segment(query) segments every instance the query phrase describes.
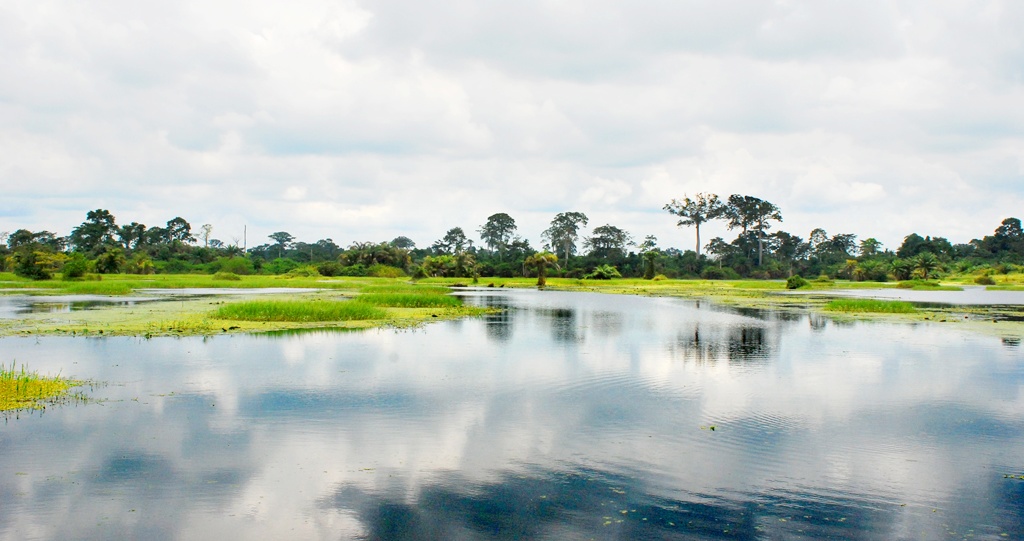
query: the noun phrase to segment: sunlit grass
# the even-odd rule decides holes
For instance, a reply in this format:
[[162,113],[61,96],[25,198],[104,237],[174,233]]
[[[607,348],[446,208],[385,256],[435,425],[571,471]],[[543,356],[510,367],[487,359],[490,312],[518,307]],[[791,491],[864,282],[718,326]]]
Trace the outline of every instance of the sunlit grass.
[[824,309],[830,311],[853,313],[916,313],[916,309],[910,302],[900,301],[869,299],[847,299],[835,299],[830,301],[825,305]]
[[13,363],[10,367],[0,366],[0,411],[9,411],[23,409],[39,409],[45,407],[45,403],[55,401],[68,395],[68,390],[80,384],[76,381],[59,377],[50,377],[42,376],[35,372],[27,371],[24,366],[18,370]]
[[367,303],[356,301],[311,300],[284,301],[266,300],[253,300],[222,305],[212,316],[218,319],[249,321],[280,322],[321,322],[385,319],[389,316],[387,311]]
[[458,307],[462,305],[462,300],[448,294],[446,290],[444,294],[413,292],[404,293],[400,292],[390,293],[365,293],[358,296],[358,301],[377,306],[415,308],[440,307]]

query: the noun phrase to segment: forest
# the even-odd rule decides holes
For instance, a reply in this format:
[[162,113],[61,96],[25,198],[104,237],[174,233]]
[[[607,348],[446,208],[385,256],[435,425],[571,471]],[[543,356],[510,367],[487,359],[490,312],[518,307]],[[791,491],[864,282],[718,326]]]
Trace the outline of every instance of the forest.
[[[246,249],[235,238],[230,244],[214,237],[211,223],[195,229],[183,217],[173,217],[163,226],[147,226],[134,221],[121,226],[107,209],[87,211],[84,221],[64,236],[48,231],[0,232],[0,269],[28,279],[81,279],[104,274],[201,273],[229,275],[274,274],[338,276],[423,277],[488,277],[546,276],[594,279],[631,278],[782,279],[793,277],[880,281],[923,280],[974,273],[978,284],[994,283],[992,275],[1020,271],[1024,260],[1024,233],[1020,219],[1006,218],[989,234],[965,244],[953,244],[943,237],[909,233],[898,248],[886,247],[874,238],[860,239],[853,233],[830,234],[818,227],[804,238],[777,228],[784,218],[778,206],[757,197],[735,194],[722,198],[715,194],[701,193],[666,203],[664,209],[680,228],[693,228],[698,251],[659,247],[655,236],[636,237],[611,223],[597,226],[585,235],[589,220],[584,212],[570,211],[555,214],[536,248],[519,235],[515,219],[507,213],[495,213],[476,229],[479,244],[458,225],[428,246],[420,246],[404,235],[390,240],[357,242],[343,248],[329,238],[304,243],[285,231],[273,232],[266,243]],[[716,220],[724,220],[735,239],[716,237],[701,245],[700,226]]]

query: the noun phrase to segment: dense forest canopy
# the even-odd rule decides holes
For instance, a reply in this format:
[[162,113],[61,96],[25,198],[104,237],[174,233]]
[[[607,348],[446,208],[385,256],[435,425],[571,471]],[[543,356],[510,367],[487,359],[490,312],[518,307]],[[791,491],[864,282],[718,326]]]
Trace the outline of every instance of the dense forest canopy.
[[[405,235],[388,241],[355,242],[343,249],[330,238],[305,243],[284,230],[269,234],[268,242],[249,248],[217,239],[213,224],[203,224],[196,232],[186,219],[175,216],[159,227],[133,222],[119,226],[116,217],[106,209],[88,210],[84,221],[64,236],[48,231],[0,232],[0,268],[31,279],[47,279],[59,275],[72,280],[90,273],[215,273],[252,274],[317,273],[327,276],[436,276],[459,277],[496,276],[555,276],[589,278],[636,277],[785,278],[793,275],[879,281],[931,278],[945,274],[976,271],[1005,272],[1024,263],[1024,232],[1019,218],[1005,218],[991,234],[964,244],[953,244],[944,237],[908,233],[900,246],[887,247],[874,238],[859,239],[855,233],[829,233],[817,227],[804,238],[782,230],[783,211],[770,202],[750,195],[733,194],[725,198],[707,192],[668,202],[663,209],[678,218],[677,226],[695,230],[697,251],[658,247],[658,240],[649,234],[639,241],[635,235],[612,224],[598,225],[585,235],[589,219],[584,212],[568,211],[556,214],[542,235],[542,245],[536,248],[519,235],[516,220],[506,213],[495,213],[474,229],[482,242],[476,244],[461,226],[451,227],[443,237],[422,248]],[[701,246],[700,225],[717,220],[725,221],[736,238],[715,237]]]

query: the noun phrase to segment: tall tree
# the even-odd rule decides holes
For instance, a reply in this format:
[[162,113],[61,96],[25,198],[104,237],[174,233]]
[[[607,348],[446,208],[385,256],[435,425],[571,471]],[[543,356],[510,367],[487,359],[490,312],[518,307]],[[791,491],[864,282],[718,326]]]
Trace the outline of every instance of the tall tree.
[[567,265],[571,253],[575,252],[575,243],[579,236],[579,228],[588,224],[588,218],[584,213],[578,212],[564,212],[556,215],[553,219],[549,228],[542,233],[542,237],[548,241],[552,249],[562,248]]
[[503,256],[509,243],[512,239],[517,229],[516,223],[512,217],[505,213],[497,213],[488,217],[487,221],[478,231],[482,240],[489,249],[497,251],[500,260]]
[[409,250],[415,249],[415,242],[408,237],[404,236],[399,236],[390,241],[391,245],[397,248]]
[[861,240],[859,247],[859,253],[861,257],[871,257],[880,253],[882,245],[882,243],[873,237]]
[[191,233],[191,225],[184,219],[180,217],[176,217],[167,222],[166,234],[168,242],[178,241],[184,243],[191,243],[196,241],[195,237]]
[[584,247],[589,250],[590,254],[599,257],[609,259],[620,259],[626,256],[626,250],[627,246],[633,243],[631,235],[627,232],[615,226],[607,224],[594,229],[591,236],[584,240]]
[[450,254],[455,255],[463,252],[471,246],[471,241],[469,241],[461,227],[455,227],[448,230],[443,238],[435,242],[431,247],[437,252],[443,254]]
[[114,216],[106,209],[96,209],[87,213],[86,221],[71,231],[70,240],[76,251],[81,252],[95,252],[101,245],[113,243],[113,238],[117,231]]
[[741,227],[744,234],[749,230],[755,231],[758,244],[758,266],[762,266],[763,258],[764,230],[770,229],[770,221],[782,221],[781,213],[778,207],[771,203],[756,197],[734,194],[729,196],[726,214],[730,220],[729,225],[730,229],[737,227]]
[[131,224],[120,226],[116,232],[124,249],[129,250],[137,248],[144,238],[146,231],[146,226],[137,222],[131,222]]
[[680,200],[674,199],[663,207],[666,211],[681,217],[676,226],[680,227],[694,225],[696,233],[696,255],[700,257],[700,225],[709,221],[721,218],[727,214],[728,206],[720,200],[716,194],[696,193],[693,199],[687,196]]
[[293,235],[283,231],[279,231],[267,236],[275,242],[278,248],[278,256],[279,258],[283,257],[285,252],[295,238]]
[[529,267],[536,268],[538,275],[537,287],[542,287],[546,286],[546,274],[548,266],[557,264],[557,255],[546,251],[533,254],[524,260],[524,266]]
[[210,243],[210,239],[212,232],[213,224],[203,224],[200,229],[200,237],[204,243],[204,247],[209,247]]

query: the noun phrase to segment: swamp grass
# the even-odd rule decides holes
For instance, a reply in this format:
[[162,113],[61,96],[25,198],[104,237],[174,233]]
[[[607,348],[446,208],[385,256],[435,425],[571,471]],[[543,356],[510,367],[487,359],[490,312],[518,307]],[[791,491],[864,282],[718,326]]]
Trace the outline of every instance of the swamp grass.
[[450,296],[446,290],[442,293],[425,292],[385,292],[363,293],[357,297],[357,302],[362,302],[376,306],[389,307],[416,308],[456,308],[462,306],[462,301],[459,297]]
[[220,307],[211,316],[216,319],[269,322],[299,322],[303,323],[366,320],[383,320],[389,317],[388,312],[376,306],[358,301],[311,300],[253,300],[226,304]]
[[29,371],[23,366],[18,370],[13,363],[10,367],[0,366],[0,412],[5,412],[24,409],[43,409],[46,403],[53,403],[68,395],[71,388],[82,384],[77,381],[59,377],[47,377]]
[[828,311],[850,313],[873,313],[902,314],[913,313],[917,311],[915,307],[909,302],[887,300],[843,298],[845,299],[834,299],[828,302],[823,308]]

